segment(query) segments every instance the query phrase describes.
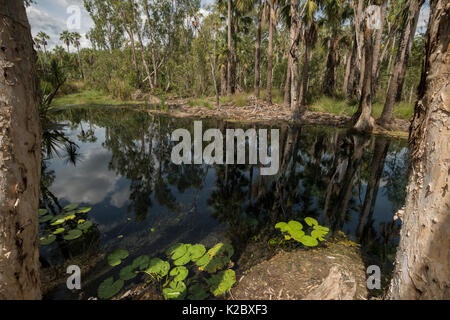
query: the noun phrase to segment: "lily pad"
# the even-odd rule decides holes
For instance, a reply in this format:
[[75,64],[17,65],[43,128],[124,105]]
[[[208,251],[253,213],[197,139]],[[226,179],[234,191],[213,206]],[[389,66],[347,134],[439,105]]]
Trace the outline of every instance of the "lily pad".
[[77,204],[70,204],[66,206],[63,209],[66,211],[71,211],[77,208],[78,208],[79,205]]
[[164,261],[158,258],[152,258],[148,264],[148,268],[144,271],[148,274],[152,275],[156,275],[162,277],[166,276],[169,272],[170,268],[170,264],[166,261]]
[[39,220],[40,223],[44,223],[52,220],[55,217],[52,215],[46,215],[42,217]]
[[310,236],[304,236],[301,240],[300,242],[304,245],[310,247],[314,247],[318,245],[318,240]]
[[64,239],[69,241],[77,239],[82,236],[82,231],[77,229],[73,229],[75,230],[71,230],[63,237]]
[[306,219],[305,217],[305,222],[310,226],[318,226],[319,224],[317,220],[313,218],[309,217],[307,217]]
[[132,264],[133,268],[136,269],[145,270],[149,267],[150,259],[148,256],[144,255],[134,259],[134,260]]
[[47,237],[44,237],[40,239],[40,244],[44,246],[49,245],[55,241],[56,240],[56,236],[52,234]]
[[300,222],[293,220],[288,223],[289,231],[299,231],[303,230],[303,226]]
[[121,280],[127,281],[132,279],[136,277],[137,275],[137,273],[131,264],[121,269],[120,273],[119,274]]
[[[120,265],[123,259],[127,258],[129,255],[128,251],[126,250],[118,249],[108,255],[108,264],[114,267],[115,266]],[[79,230],[77,231],[81,232],[83,231]]]
[[59,219],[58,219],[50,224],[52,225],[50,226],[55,226],[60,225],[64,223],[65,223],[66,220],[63,218]]
[[109,299],[116,295],[122,288],[124,285],[124,280],[120,279],[116,281],[115,282],[113,277],[111,277],[102,282],[98,288],[98,297],[101,299]]
[[78,224],[77,228],[84,231],[87,230],[93,226],[93,222],[91,221],[87,221],[85,222],[84,222],[80,224]]
[[208,253],[205,253],[202,257],[195,262],[197,266],[202,267],[206,266],[211,260],[212,259]]
[[280,230],[282,232],[288,232],[289,226],[288,228],[288,224],[284,222],[280,222],[275,225],[275,228]]
[[180,243],[170,247],[167,251],[167,254],[171,256],[171,259],[176,260],[184,256],[188,253],[188,248],[189,250],[190,245],[186,244],[182,244]]
[[78,213],[87,213],[91,211],[92,209],[92,207],[81,207],[75,212]]
[[54,235],[57,235],[63,233],[65,230],[65,228],[59,228],[54,231],[53,232]]
[[191,260],[195,262],[196,261],[202,257],[206,252],[206,248],[202,245],[201,244],[197,244],[195,245],[191,245],[193,246],[189,247],[189,252]]
[[169,287],[163,289],[163,294],[165,299],[168,300],[181,300],[185,298],[186,294],[187,288],[184,282],[180,282],[172,281],[169,285]]
[[227,292],[229,292],[236,281],[235,272],[231,269],[229,269],[225,271],[222,271],[212,276],[210,279],[206,280],[208,284],[210,287],[210,292],[215,296],[223,295]]
[[188,299],[191,300],[202,300],[206,299],[209,295],[209,294],[204,288],[202,285],[197,283],[193,285],[188,288],[188,294],[189,292]]
[[184,281],[187,277],[189,273],[189,271],[186,267],[182,266],[174,268],[170,271],[169,275],[174,277],[173,281],[179,282]]
[[47,214],[48,212],[48,210],[44,209],[39,209],[38,212],[39,212],[39,216],[43,216]]
[[191,260],[189,253],[187,253],[178,259],[174,261],[174,265],[177,266],[183,266],[189,263]]

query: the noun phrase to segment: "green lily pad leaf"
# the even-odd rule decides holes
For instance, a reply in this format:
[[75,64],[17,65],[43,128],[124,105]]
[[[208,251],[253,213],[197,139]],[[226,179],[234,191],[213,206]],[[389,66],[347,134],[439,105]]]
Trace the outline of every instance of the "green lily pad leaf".
[[176,260],[188,254],[188,251],[190,247],[190,245],[186,244],[176,244],[178,245],[173,246],[168,250],[169,254],[173,260]]
[[[123,259],[125,259],[129,256],[129,252],[126,250],[118,249],[108,255],[108,264],[114,267],[115,266],[120,265]],[[83,231],[79,230],[77,230],[81,232]]]
[[304,245],[309,247],[313,247],[318,246],[319,243],[318,240],[310,236],[303,236],[300,242]]
[[313,230],[311,233],[311,237],[312,237],[321,241],[325,241],[324,236],[325,236],[329,233],[321,230]]
[[181,282],[185,280],[187,277],[189,273],[189,271],[186,267],[182,266],[174,268],[170,271],[169,275],[174,277],[174,279],[173,280],[177,282]]
[[78,208],[79,205],[77,204],[70,204],[66,206],[63,209],[66,211],[71,211],[77,208]]
[[63,218],[59,219],[58,219],[52,223],[51,222],[51,226],[55,226],[60,225],[64,223],[65,223],[66,220]]
[[88,221],[84,222],[80,224],[78,224],[77,228],[84,231],[87,230],[93,226],[93,222],[91,221]]
[[289,235],[295,240],[299,242],[301,242],[304,236],[305,236],[305,232],[301,230],[290,230]]
[[188,288],[188,294],[189,292],[188,299],[191,300],[203,300],[207,298],[208,298],[209,294],[204,288],[202,285],[197,283],[193,285]]
[[308,218],[305,218],[305,222],[310,226],[314,226],[312,225],[316,226],[319,225],[318,221],[315,219],[310,217],[306,217]]
[[290,231],[299,231],[303,230],[303,226],[300,222],[293,220],[288,223],[289,232]]
[[169,272],[170,268],[170,264],[166,261],[164,261],[158,258],[152,258],[148,264],[148,268],[144,271],[148,274],[151,275],[156,275],[162,277],[166,276]]
[[132,264],[133,268],[136,269],[145,270],[149,267],[150,259],[148,256],[144,255],[134,259],[134,260]]
[[76,215],[74,214],[70,214],[72,215],[66,215],[64,219],[66,221],[68,221],[76,219]]
[[45,216],[44,216],[41,218],[39,220],[40,223],[44,223],[52,220],[55,217],[52,215],[47,215]]
[[235,272],[231,269],[227,269],[229,270],[219,272],[206,281],[210,287],[210,292],[215,296],[223,295],[227,292],[229,292],[236,281]]
[[174,261],[174,265],[177,266],[183,266],[187,264],[191,261],[190,255],[187,253],[178,259]]
[[78,213],[87,213],[91,211],[92,209],[92,207],[81,207],[75,212]]
[[280,230],[282,232],[288,232],[288,228],[289,228],[287,223],[283,222],[282,222],[275,224],[275,228]]
[[230,263],[230,259],[226,256],[214,256],[207,265],[201,268],[200,269],[200,270],[204,270],[212,274],[212,273],[216,273],[217,271],[222,269]]
[[328,234],[330,230],[329,228],[318,225],[316,226],[314,226],[314,230],[318,230],[323,232],[327,232],[325,233]]
[[187,290],[187,288],[184,282],[180,282],[172,281],[169,285],[169,287],[163,289],[163,295],[166,300],[181,300],[185,298]]
[[217,255],[226,256],[229,258],[234,254],[234,249],[231,244],[225,243],[219,243],[214,246],[214,247],[209,250],[208,249],[208,254],[212,257],[213,257]]
[[121,280],[127,281],[132,279],[136,277],[137,276],[137,272],[134,269],[132,265],[130,265],[121,269],[120,273],[119,274]]
[[202,267],[206,266],[211,260],[212,259],[208,253],[205,253],[202,257],[195,262],[197,266]]
[[189,252],[191,260],[195,262],[196,261],[202,257],[206,253],[206,249],[203,245],[199,244],[195,244],[197,245],[191,245],[193,246],[189,247]]
[[44,237],[40,239],[40,245],[47,246],[45,245],[50,245],[52,243],[56,240],[56,236],[52,234],[47,237]]
[[38,212],[39,212],[39,216],[43,216],[47,214],[48,212],[48,210],[44,209],[39,209]]
[[64,237],[63,236],[64,240],[71,241],[77,239],[82,236],[82,231],[77,229],[73,229],[75,230],[70,230]]
[[98,297],[101,299],[109,299],[116,295],[122,288],[124,285],[124,280],[120,279],[116,281],[115,282],[113,277],[111,277],[102,282],[98,288]]
[[53,232],[54,235],[57,235],[63,233],[65,230],[65,228],[59,228],[54,231]]

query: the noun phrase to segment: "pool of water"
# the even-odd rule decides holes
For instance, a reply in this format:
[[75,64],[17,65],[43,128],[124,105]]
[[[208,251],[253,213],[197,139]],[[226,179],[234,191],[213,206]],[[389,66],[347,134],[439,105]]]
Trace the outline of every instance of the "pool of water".
[[[260,165],[174,165],[171,160],[172,147],[177,143],[170,141],[174,129],[183,128],[193,131],[193,120],[153,116],[125,109],[74,109],[58,114],[57,118],[65,137],[77,145],[69,150],[59,150],[59,155],[48,156],[43,163],[42,184],[48,192],[41,198],[42,206],[54,211],[71,203],[92,207],[86,218],[94,223],[93,231],[86,237],[69,246],[60,241],[41,247],[41,260],[56,269],[68,261],[87,261],[78,259],[88,256],[92,261],[87,276],[83,279],[82,298],[95,297],[98,285],[116,272],[107,264],[105,255],[117,249],[129,250],[131,260],[139,255],[160,256],[171,245],[178,242],[203,244],[208,248],[219,242],[228,242],[235,248],[234,267],[237,271],[247,266],[247,254],[260,244],[266,249],[268,241],[278,235],[274,227],[277,222],[313,217],[336,233],[342,231],[352,240],[361,244],[363,252],[388,266],[392,261],[398,239],[399,224],[393,222],[393,214],[403,205],[409,169],[407,142],[379,136],[364,137],[348,135],[345,131],[327,127],[301,127],[250,125],[212,120],[203,120],[203,129],[254,128],[280,129],[280,172],[273,176],[260,176]],[[50,299],[74,299],[80,297],[80,292],[72,293],[62,283],[45,296]]]

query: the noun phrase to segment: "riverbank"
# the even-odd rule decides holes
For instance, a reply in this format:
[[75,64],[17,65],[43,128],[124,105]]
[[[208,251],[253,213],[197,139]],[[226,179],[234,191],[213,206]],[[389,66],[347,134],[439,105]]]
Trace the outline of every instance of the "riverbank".
[[[56,98],[53,106],[60,108],[88,106],[106,106],[129,107],[152,114],[184,118],[189,117],[203,119],[209,119],[213,118],[233,122],[262,123],[278,124],[315,125],[331,126],[341,128],[351,128],[351,115],[357,107],[349,102],[330,98],[323,98],[308,106],[306,111],[300,119],[292,119],[290,108],[281,103],[269,104],[263,100],[244,94],[238,94],[233,96],[220,98],[220,106],[214,106],[213,98],[179,98],[173,97],[166,100],[150,95],[140,95],[129,101],[122,101],[93,90],[87,90],[77,93]],[[389,131],[375,124],[374,134],[381,134],[401,138],[407,138],[409,127],[408,115],[412,112],[411,107],[402,105],[395,114],[399,117],[395,120],[396,131]],[[374,104],[373,115],[375,119],[380,111],[380,105]]]

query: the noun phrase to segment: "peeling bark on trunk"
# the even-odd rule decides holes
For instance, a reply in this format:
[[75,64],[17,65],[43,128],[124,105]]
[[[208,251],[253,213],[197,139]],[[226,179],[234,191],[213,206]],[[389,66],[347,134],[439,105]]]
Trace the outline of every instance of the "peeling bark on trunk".
[[374,127],[374,121],[371,116],[372,108],[372,77],[373,55],[372,34],[372,30],[367,26],[365,18],[363,25],[364,39],[364,60],[365,65],[363,69],[364,69],[362,90],[361,95],[359,107],[360,113],[355,124],[353,128],[356,131],[360,133],[371,133]]
[[22,0],[13,0],[0,3],[0,300],[33,299],[40,299],[38,216],[41,160],[41,132],[39,120],[39,87],[35,67],[36,57],[32,44],[31,32]]
[[425,43],[425,50],[421,80],[418,92],[418,98],[410,132],[410,141],[413,171],[409,184],[404,214],[400,217],[403,223],[393,278],[389,292],[389,299],[450,299],[449,249],[450,239],[450,194],[449,190],[450,176],[450,84],[450,53],[449,49],[450,37],[450,2],[443,0],[430,1],[430,18]]

